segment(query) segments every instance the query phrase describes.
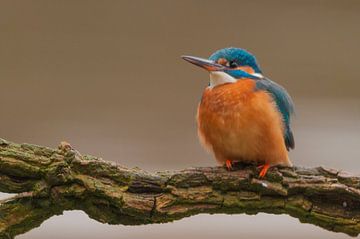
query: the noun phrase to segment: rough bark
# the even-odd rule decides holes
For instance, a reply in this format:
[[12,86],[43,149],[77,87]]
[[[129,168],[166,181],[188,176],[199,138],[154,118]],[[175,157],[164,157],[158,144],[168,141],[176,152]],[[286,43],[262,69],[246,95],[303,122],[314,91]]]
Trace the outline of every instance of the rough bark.
[[298,219],[302,222],[314,224],[331,231],[342,232],[356,237],[360,231],[360,177],[336,170],[322,167],[312,168],[271,168],[264,179],[258,179],[258,168],[250,165],[238,165],[230,172],[221,167],[192,168],[174,172],[148,173],[137,168],[129,169],[92,156],[81,155],[68,144],[62,143],[57,150],[29,144],[16,144],[0,139],[0,192],[19,193],[15,198],[0,202],[0,238],[11,238],[38,226],[49,217],[60,214],[65,210],[83,209],[91,218],[107,223],[132,225],[169,222],[200,213],[253,214],[260,212],[275,214],[287,214]]

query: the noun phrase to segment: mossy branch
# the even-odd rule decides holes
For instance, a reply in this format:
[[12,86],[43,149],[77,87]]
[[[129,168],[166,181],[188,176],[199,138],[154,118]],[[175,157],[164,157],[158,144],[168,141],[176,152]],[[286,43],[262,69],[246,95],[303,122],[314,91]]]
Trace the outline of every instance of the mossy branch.
[[132,225],[168,222],[201,213],[254,214],[261,212],[276,214],[287,214],[298,219],[302,222],[314,224],[332,231],[345,233],[356,237],[360,231],[360,178],[341,171],[321,167],[315,168],[271,168],[264,179],[258,179],[258,168],[250,165],[235,165],[235,170],[230,172],[221,167],[190,168],[181,171],[150,173],[137,169],[129,169],[92,156],[83,156],[68,144],[63,142],[57,150],[29,144],[16,144],[0,139],[0,192],[21,193],[11,200],[0,202],[0,238],[11,238],[40,225],[44,220],[65,210],[83,209],[90,217],[102,222],[117,224]]

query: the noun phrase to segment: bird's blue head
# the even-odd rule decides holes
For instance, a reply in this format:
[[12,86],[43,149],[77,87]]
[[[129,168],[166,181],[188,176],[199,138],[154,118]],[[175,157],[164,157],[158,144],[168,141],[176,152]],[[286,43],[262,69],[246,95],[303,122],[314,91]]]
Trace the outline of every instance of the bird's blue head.
[[210,56],[209,59],[205,59],[191,56],[182,56],[183,59],[191,63],[201,67],[205,69],[210,72],[210,86],[215,86],[220,84],[236,82],[238,80],[244,78],[249,78],[258,79],[263,77],[259,66],[254,56],[246,50],[239,48],[229,47],[231,48],[225,48],[217,51]]
[[210,56],[209,59],[210,60],[217,63],[228,66],[232,69],[241,69],[249,73],[257,73],[261,74],[262,73],[254,55],[244,49],[231,47],[229,48],[225,48],[217,51]]

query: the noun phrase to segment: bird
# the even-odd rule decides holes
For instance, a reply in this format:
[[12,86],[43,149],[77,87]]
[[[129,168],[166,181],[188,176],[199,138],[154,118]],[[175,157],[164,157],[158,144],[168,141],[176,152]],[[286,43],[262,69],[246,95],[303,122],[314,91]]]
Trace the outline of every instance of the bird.
[[247,50],[241,48],[229,47],[214,52],[208,59],[186,55],[182,55],[183,59],[208,71],[210,76],[209,84],[203,92],[197,111],[197,128],[199,139],[204,148],[213,153],[217,161],[231,171],[235,162],[257,164],[259,171],[258,178],[264,178],[271,167],[279,165],[291,167],[292,165],[287,152],[295,148],[294,136],[291,127],[291,120],[294,113],[294,102],[284,87],[264,76],[255,56]]

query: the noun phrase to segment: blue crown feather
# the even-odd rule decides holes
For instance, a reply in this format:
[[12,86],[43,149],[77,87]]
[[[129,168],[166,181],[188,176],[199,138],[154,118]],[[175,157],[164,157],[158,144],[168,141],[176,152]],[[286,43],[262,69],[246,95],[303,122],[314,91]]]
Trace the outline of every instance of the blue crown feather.
[[225,48],[217,51],[210,56],[209,60],[215,61],[215,63],[218,59],[223,58],[227,60],[228,61],[234,61],[240,66],[249,66],[253,68],[256,73],[262,73],[262,72],[256,60],[255,56],[250,53],[244,49],[231,47],[229,48]]

